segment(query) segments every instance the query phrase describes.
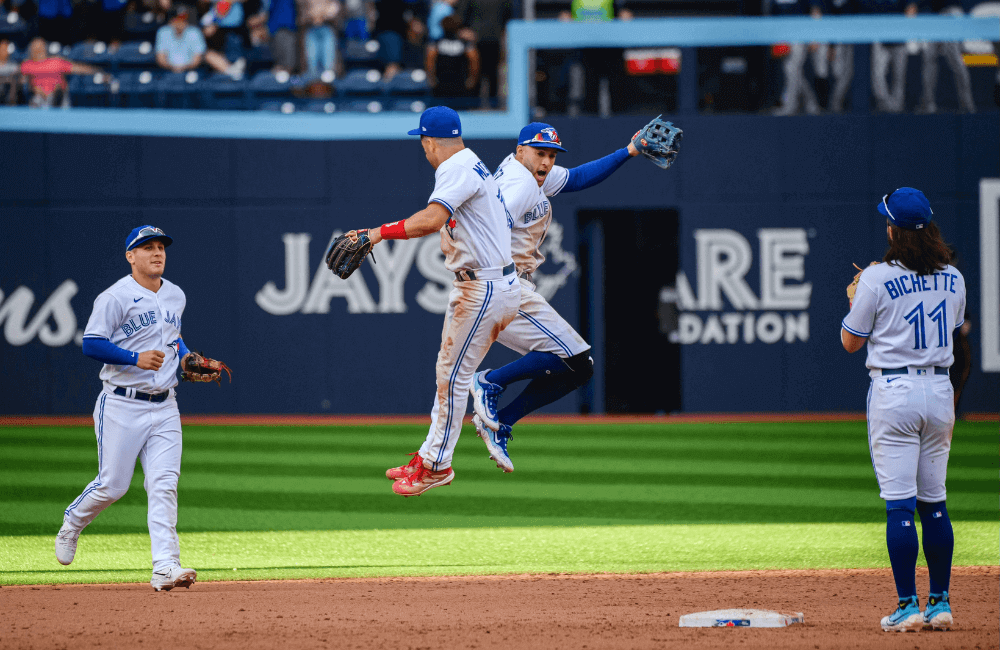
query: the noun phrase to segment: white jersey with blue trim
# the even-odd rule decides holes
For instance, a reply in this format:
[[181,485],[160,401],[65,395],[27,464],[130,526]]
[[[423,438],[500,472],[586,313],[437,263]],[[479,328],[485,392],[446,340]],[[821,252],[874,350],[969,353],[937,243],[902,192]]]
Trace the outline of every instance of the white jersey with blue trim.
[[861,275],[850,312],[843,320],[842,327],[852,334],[868,338],[866,366],[870,368],[892,369],[910,366],[923,367],[950,367],[954,360],[953,331],[963,324],[966,305],[966,288],[964,276],[950,264],[944,270],[920,277],[897,262],[883,263],[866,268]]
[[435,187],[428,202],[436,202],[447,208],[451,216],[441,231],[441,249],[446,257],[445,266],[449,271],[491,269],[499,270],[511,263],[511,218],[505,206],[503,194],[489,169],[474,152],[467,148],[453,155],[437,167],[435,175]]
[[511,236],[511,255],[519,273],[534,273],[546,258],[539,250],[552,220],[552,207],[549,198],[558,194],[565,186],[569,177],[568,169],[553,165],[540,188],[533,174],[510,153],[499,166],[495,175],[513,220]]
[[176,341],[180,337],[181,319],[186,303],[185,293],[178,287],[164,278],[157,293],[143,287],[130,275],[119,280],[95,299],[93,310],[85,330],[84,337],[110,340],[114,345],[134,353],[135,359],[143,351],[158,350],[165,354],[162,366],[157,371],[141,369],[134,365],[104,364],[100,374],[102,380],[119,387],[132,388],[143,392],[160,393],[176,386],[179,361]]

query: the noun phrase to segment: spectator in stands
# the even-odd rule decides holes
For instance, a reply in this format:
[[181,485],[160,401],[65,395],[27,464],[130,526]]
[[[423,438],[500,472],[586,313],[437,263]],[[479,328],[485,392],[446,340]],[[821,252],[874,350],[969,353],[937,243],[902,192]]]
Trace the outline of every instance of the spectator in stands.
[[432,43],[444,37],[444,32],[441,25],[441,20],[454,13],[457,0],[433,0],[428,15],[427,23],[428,39]]
[[410,21],[421,22],[418,32],[424,31],[422,23],[414,8],[418,7],[418,3],[401,0],[375,0],[375,8],[377,12],[377,17],[375,23],[375,35],[380,44],[380,52],[385,68],[382,76],[386,81],[390,80],[403,68],[403,51],[407,36],[411,30]]
[[[501,53],[506,24],[513,16],[512,11],[511,0],[463,0],[458,13],[462,21],[469,29],[463,33],[464,37],[474,42],[479,53],[481,64],[480,68],[483,79],[489,86],[488,97],[492,99],[497,98],[499,89],[499,71],[501,60]],[[587,2],[589,0],[574,0],[573,7]]]
[[245,0],[244,5],[244,11],[246,16],[245,25],[247,39],[251,47],[255,47],[265,45],[269,43],[270,37],[267,24],[268,20],[267,8],[262,0]]
[[125,18],[128,7],[129,0],[101,0],[101,10],[94,15],[95,25],[94,34],[97,40],[108,44],[113,48],[117,48],[124,39],[125,31]]
[[475,96],[479,81],[480,63],[479,53],[474,43],[461,38],[459,33],[463,26],[456,16],[450,15],[440,21],[443,37],[427,45],[425,65],[429,84],[432,88],[435,97],[454,98]]
[[297,69],[297,55],[298,47],[296,31],[297,27],[297,14],[295,0],[265,0],[264,4],[268,15],[267,25],[270,37],[271,52],[275,63],[274,70],[292,73]]
[[155,48],[157,65],[165,69],[177,73],[195,69],[204,61],[216,71],[223,72],[235,78],[242,74],[239,65],[232,64],[217,52],[208,50],[201,30],[189,23],[190,9],[180,4],[172,10],[170,23],[162,27],[157,31]]
[[11,42],[5,39],[0,39],[0,104],[8,104],[13,105],[17,103],[20,67],[16,62],[10,60],[10,54],[12,46]]
[[365,41],[371,38],[371,31],[370,26],[377,20],[373,0],[344,0],[343,14],[344,32],[344,37],[349,40]]
[[[804,43],[798,42],[789,44],[789,52],[786,56],[783,67],[785,85],[783,90],[781,106],[775,111],[775,115],[793,115],[799,111],[800,100],[805,111],[810,114],[819,114],[821,110],[816,94],[803,73],[807,55],[811,54],[816,80],[827,80],[829,67],[828,62],[828,46],[824,43]],[[817,19],[822,17],[821,0],[770,0],[768,4],[772,15],[809,15]]]
[[[930,114],[937,112],[936,91],[938,76],[938,57],[943,56],[950,67],[958,96],[960,111],[968,113],[975,113],[975,103],[972,95],[970,74],[962,56],[960,42],[924,42],[922,61],[922,96],[918,112]],[[960,0],[931,0],[925,7],[928,12],[959,16],[964,14]]]
[[227,66],[222,71],[235,78],[241,77],[246,67],[246,61],[243,51],[245,36],[243,1],[215,0],[201,19],[202,30],[206,45],[206,59],[212,67],[217,69],[216,64]]
[[[905,86],[908,55],[905,42],[886,44],[876,42],[872,44],[871,66],[872,90],[878,110],[890,113],[901,113],[905,106]],[[863,12],[873,14],[883,14],[904,13],[908,16],[916,16],[917,8],[916,0],[859,0]],[[887,78],[891,66],[892,82],[891,88]]]
[[21,63],[21,72],[25,79],[30,95],[29,106],[37,108],[46,108],[56,106],[69,107],[69,96],[67,91],[66,74],[96,74],[102,70],[89,65],[71,62],[61,57],[48,55],[48,43],[42,37],[37,37],[29,44],[29,58]]
[[[568,61],[569,67],[581,66],[584,84],[583,111],[590,113],[604,113],[603,107],[610,111],[625,108],[628,103],[628,94],[617,89],[626,75],[622,49],[586,48],[579,51],[577,56]],[[624,0],[572,0],[571,11],[564,11],[559,14],[559,19],[565,21],[591,21],[632,20],[635,16],[624,4]],[[574,102],[576,98],[572,96],[569,108],[571,114],[579,109]],[[573,96],[572,82],[568,93]],[[606,84],[604,91],[601,84]]]
[[[828,109],[833,112],[843,112],[845,101],[853,79],[854,67],[854,44],[848,43],[833,44],[832,59],[832,67],[833,85],[828,104]],[[827,12],[831,15],[852,15],[857,13],[857,8],[855,0],[831,0],[827,6]]]
[[337,38],[334,25],[341,13],[341,4],[336,0],[298,0],[298,12],[300,25],[303,33],[307,71],[314,74],[335,70],[337,47]]

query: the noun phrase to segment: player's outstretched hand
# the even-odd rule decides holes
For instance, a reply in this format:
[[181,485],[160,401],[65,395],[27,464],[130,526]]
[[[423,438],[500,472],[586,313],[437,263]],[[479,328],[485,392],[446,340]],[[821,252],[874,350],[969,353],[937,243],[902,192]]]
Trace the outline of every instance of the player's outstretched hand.
[[140,353],[136,365],[141,369],[158,371],[162,365],[165,357],[164,353],[158,350],[151,350]]

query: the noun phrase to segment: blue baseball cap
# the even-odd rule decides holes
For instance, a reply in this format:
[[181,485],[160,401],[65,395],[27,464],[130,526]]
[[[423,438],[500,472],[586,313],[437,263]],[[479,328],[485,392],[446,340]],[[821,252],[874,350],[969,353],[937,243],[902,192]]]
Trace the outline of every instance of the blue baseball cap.
[[172,243],[172,238],[168,236],[159,228],[145,224],[132,230],[126,239],[126,252],[143,243],[151,239],[161,239],[166,247]]
[[549,148],[556,149],[560,151],[567,151],[561,145],[561,141],[557,132],[552,126],[544,123],[537,122],[533,122],[524,127],[520,132],[518,139],[518,145],[523,145],[541,148]]
[[932,211],[928,200],[921,191],[913,188],[903,187],[883,197],[882,201],[878,204],[877,211],[888,218],[892,225],[909,230],[917,230],[922,229],[931,221]]
[[415,135],[445,138],[461,137],[461,124],[458,112],[446,106],[437,106],[426,109],[421,115],[418,128],[407,132],[408,135]]

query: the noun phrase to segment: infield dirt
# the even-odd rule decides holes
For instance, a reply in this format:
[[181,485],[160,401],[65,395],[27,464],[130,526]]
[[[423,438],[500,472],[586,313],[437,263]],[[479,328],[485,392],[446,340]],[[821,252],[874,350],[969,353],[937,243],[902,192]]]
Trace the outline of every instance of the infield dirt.
[[[838,648],[963,648],[983,650],[1000,647],[1000,566],[956,568],[951,587],[956,628],[948,632],[883,633],[878,621],[894,607],[895,594],[889,570],[764,571],[627,575],[540,575],[197,583],[193,588],[156,593],[147,584],[17,586],[0,588],[0,645],[4,648],[393,648],[405,649],[460,648],[691,648],[833,649]],[[679,615],[730,606],[805,612],[805,624],[782,629],[679,629]],[[926,598],[926,570],[919,570],[918,590]]]

